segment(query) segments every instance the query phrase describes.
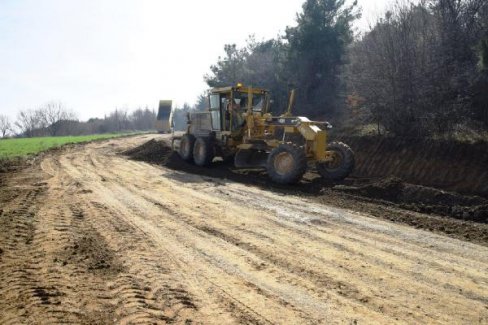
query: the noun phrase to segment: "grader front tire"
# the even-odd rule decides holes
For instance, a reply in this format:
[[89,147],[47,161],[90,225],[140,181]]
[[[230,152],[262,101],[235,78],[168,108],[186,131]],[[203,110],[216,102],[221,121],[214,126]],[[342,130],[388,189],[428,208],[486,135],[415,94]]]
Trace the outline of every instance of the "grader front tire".
[[292,184],[300,181],[307,168],[307,159],[304,150],[290,144],[281,144],[281,145],[273,149],[269,155],[267,161],[267,171],[270,178],[275,182],[281,184]]
[[341,180],[347,177],[352,171],[354,167],[355,163],[354,153],[351,148],[347,145],[341,142],[333,142],[328,145],[328,150],[335,152],[334,158],[332,161],[325,163],[316,163],[317,170],[322,177],[327,179],[336,180]]

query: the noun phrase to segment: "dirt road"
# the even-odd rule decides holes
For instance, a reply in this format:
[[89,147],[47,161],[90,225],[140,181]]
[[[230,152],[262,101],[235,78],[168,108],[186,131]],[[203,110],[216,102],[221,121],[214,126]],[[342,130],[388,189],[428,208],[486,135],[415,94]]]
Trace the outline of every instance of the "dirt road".
[[0,324],[37,323],[216,323],[284,324],[319,323],[488,323],[488,248],[483,246],[380,220],[349,210],[334,208],[308,200],[226,180],[190,174],[127,159],[117,153],[158,136],[148,135],[88,144],[46,154],[39,162],[4,179],[0,195]]

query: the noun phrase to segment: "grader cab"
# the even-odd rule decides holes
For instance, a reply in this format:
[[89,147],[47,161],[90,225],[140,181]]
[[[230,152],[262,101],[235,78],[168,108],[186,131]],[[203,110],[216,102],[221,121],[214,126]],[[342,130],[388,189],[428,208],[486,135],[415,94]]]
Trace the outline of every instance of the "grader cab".
[[269,113],[270,103],[269,93],[266,89],[238,86],[215,88],[210,91],[208,99],[209,108],[204,112],[190,113],[186,133],[180,138],[174,139],[174,148],[184,160],[203,166],[210,165],[216,156],[226,160],[233,159],[236,167],[265,169],[274,182],[285,184],[295,183],[300,180],[311,164],[315,164],[318,172],[325,178],[339,180],[348,176],[354,167],[354,154],[348,146],[341,142],[327,143],[327,129],[331,126],[326,122],[310,121],[307,117],[292,116],[291,111],[294,99],[294,90],[291,93],[287,112],[279,117]]

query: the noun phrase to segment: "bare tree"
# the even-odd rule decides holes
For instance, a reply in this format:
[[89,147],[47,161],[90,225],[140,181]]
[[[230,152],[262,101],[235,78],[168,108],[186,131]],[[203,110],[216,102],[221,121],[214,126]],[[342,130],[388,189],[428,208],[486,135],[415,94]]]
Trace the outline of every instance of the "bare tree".
[[143,109],[144,108],[139,108],[132,112],[130,116],[131,128],[137,130],[149,130],[154,128],[154,123],[156,119],[156,115],[154,111],[149,109],[147,106]]
[[483,33],[488,34],[488,29],[485,20],[481,19],[482,10],[488,10],[488,3],[484,0],[428,0],[416,4],[399,2],[380,19],[376,23],[373,28],[352,46],[349,52],[350,62],[347,75],[350,94],[357,94],[365,99],[364,109],[369,111],[372,120],[386,129],[390,133],[403,136],[424,136],[435,135],[452,136],[460,127],[474,123],[473,119],[483,119],[483,108],[487,107],[486,86],[480,75],[476,47]]
[[0,131],[4,139],[8,132],[12,130],[12,126],[9,117],[5,115],[0,115]]
[[42,128],[42,124],[41,120],[42,120],[38,110],[21,110],[18,114],[15,124],[23,135],[28,137],[32,137],[36,131]]
[[43,127],[47,128],[48,133],[52,136],[57,136],[63,125],[63,121],[71,121],[76,120],[76,114],[73,112],[68,110],[63,103],[59,102],[52,101],[47,103],[43,106],[37,110],[40,117],[40,122]]
[[104,122],[105,126],[103,132],[119,132],[125,130],[129,130],[131,127],[128,115],[128,109],[115,109],[115,111],[111,112],[108,117],[105,117]]

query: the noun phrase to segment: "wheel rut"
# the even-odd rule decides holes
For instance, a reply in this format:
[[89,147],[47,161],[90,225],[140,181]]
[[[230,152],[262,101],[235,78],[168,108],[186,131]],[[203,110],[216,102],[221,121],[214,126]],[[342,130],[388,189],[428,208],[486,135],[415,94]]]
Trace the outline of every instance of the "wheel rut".
[[478,245],[376,219],[354,211],[330,207],[290,193],[282,193],[222,178],[217,179],[126,159],[118,154],[159,135],[146,135],[77,146],[46,154],[38,163],[1,178],[0,198],[0,324],[36,323],[84,324],[185,323],[257,324],[412,323],[488,323],[488,248]]

